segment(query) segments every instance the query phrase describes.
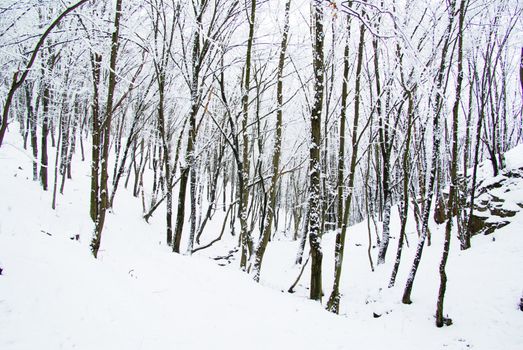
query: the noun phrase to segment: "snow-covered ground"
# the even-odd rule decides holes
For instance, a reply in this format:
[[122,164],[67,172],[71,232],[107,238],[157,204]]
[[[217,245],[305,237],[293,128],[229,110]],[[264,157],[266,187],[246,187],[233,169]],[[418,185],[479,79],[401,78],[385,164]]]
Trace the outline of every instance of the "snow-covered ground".
[[[365,222],[350,228],[341,288],[343,294],[340,316],[326,312],[321,304],[307,300],[308,271],[304,275],[294,294],[285,293],[300,271],[294,262],[298,244],[282,237],[270,243],[263,266],[261,283],[256,285],[248,275],[239,271],[237,260],[224,268],[208,257],[227,254],[238,239],[226,233],[223,241],[190,257],[171,253],[165,244],[162,214],[156,214],[149,225],[141,220],[141,203],[122,188],[117,195],[114,210],[107,218],[99,259],[95,260],[88,251],[92,228],[88,213],[89,163],[75,161],[72,181],[66,182],[64,195],[59,195],[57,210],[51,210],[52,192],[43,192],[37,183],[33,182],[31,156],[12,144],[20,144],[12,131],[0,151],[0,266],[3,270],[0,280],[0,349],[281,349],[492,349],[523,350],[523,313],[516,307],[523,290],[523,211],[512,218],[512,223],[491,235],[474,237],[471,250],[461,252],[454,236],[448,267],[449,279],[444,311],[454,322],[453,326],[437,329],[433,323],[439,282],[438,267],[442,249],[443,227],[432,226],[433,244],[425,250],[412,293],[413,305],[402,305],[400,300],[417,240],[412,222],[407,231],[410,248],[405,249],[395,288],[387,288],[398,239],[391,240],[386,264],[371,272],[367,254],[367,226]],[[329,295],[333,276],[334,235],[330,233],[323,238],[325,303]],[[216,236],[221,226],[220,220],[214,219],[201,240],[207,242]],[[523,145],[507,157],[509,166],[522,166]],[[393,213],[391,234],[397,236],[399,221],[397,213]],[[523,201],[522,196],[514,195],[514,201]],[[79,234],[80,240],[70,239]]]

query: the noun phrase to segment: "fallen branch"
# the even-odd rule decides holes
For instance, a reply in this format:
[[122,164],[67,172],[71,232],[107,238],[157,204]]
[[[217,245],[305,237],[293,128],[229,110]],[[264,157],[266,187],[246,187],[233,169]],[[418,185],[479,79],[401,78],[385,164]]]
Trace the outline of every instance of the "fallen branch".
[[298,283],[301,277],[308,262],[310,257],[310,252],[305,262],[302,266],[301,270],[296,280],[295,281],[288,290],[288,293],[294,293],[294,289]]
[[[148,224],[148,221],[154,212],[166,198],[167,196],[167,192],[165,192],[165,193],[162,197],[143,217]],[[176,184],[180,181],[181,177],[180,175],[170,186],[171,191],[172,190]]]
[[229,214],[234,204],[235,204],[239,201],[233,201],[229,206],[224,220],[222,226],[220,234],[218,237],[209,243],[203,246],[198,247],[192,250],[191,254],[196,253],[196,252],[207,248],[211,246],[222,238],[225,228]]

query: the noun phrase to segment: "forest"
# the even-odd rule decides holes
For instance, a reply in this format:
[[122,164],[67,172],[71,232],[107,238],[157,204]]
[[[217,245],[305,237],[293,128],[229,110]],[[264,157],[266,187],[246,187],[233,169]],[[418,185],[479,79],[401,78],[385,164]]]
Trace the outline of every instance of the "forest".
[[[413,290],[426,250],[437,250],[437,285],[432,322],[437,328],[454,324],[444,308],[451,249],[474,250],[474,236],[492,233],[509,223],[484,220],[485,175],[510,178],[517,171],[507,166],[506,153],[523,142],[523,3],[516,0],[343,0],[143,0],[79,1],[3,0],[0,4],[0,151],[14,146],[16,136],[23,141],[18,146],[31,159],[30,180],[39,186],[45,199],[40,205],[57,209],[67,201],[64,191],[81,176],[89,176],[89,192],[81,206],[91,222],[88,250],[95,260],[104,253],[104,229],[125,202],[140,209],[138,220],[159,222],[158,238],[171,254],[191,255],[215,248],[223,239],[235,242],[220,254],[256,283],[264,279],[264,260],[276,240],[294,241],[295,282],[289,292],[304,278],[307,296],[335,315],[341,312],[344,259],[352,253],[347,248],[353,225],[365,222],[364,265],[374,271],[388,267],[381,281],[385,287],[401,289],[401,304],[411,304]],[[334,237],[333,252],[321,243],[326,234]],[[74,165],[87,164],[90,173],[81,175]],[[514,302],[523,310],[522,289]],[[506,218],[508,209],[499,209],[496,215]],[[414,255],[402,254],[410,243]]]

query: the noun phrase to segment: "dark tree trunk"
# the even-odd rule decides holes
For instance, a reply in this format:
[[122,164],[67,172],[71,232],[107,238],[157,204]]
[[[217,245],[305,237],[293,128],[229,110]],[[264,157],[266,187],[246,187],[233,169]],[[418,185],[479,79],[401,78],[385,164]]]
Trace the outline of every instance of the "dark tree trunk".
[[309,239],[311,259],[310,299],[317,300],[321,300],[323,295],[322,288],[322,260],[323,256],[321,246],[322,227],[321,226],[321,196],[320,181],[321,161],[320,156],[321,134],[321,123],[323,102],[324,86],[323,82],[324,78],[324,54],[323,5],[320,0],[315,0],[312,12],[314,29],[313,34],[313,52],[314,88],[314,97],[313,106],[311,112],[311,141],[309,160],[309,172],[310,176],[309,189]]
[[48,160],[47,143],[47,139],[49,132],[49,113],[50,91],[48,85],[44,81],[42,104],[42,112],[43,116],[42,120],[41,139],[41,157],[40,161],[41,165],[40,172],[40,180],[44,191],[48,191]]
[[440,119],[443,101],[443,86],[445,73],[447,69],[446,62],[451,40],[451,34],[454,21],[454,16],[449,16],[449,22],[445,31],[440,64],[436,79],[436,96],[434,104],[433,121],[432,125],[433,129],[433,145],[430,174],[426,189],[427,193],[423,210],[421,234],[416,250],[416,252],[403,294],[402,301],[405,305],[412,303],[411,298],[412,289],[419,264],[420,263],[427,235],[430,217],[430,211],[434,193],[434,186],[440,160],[440,144],[441,140],[440,135]]
[[402,162],[403,172],[403,191],[401,199],[401,218],[400,235],[399,237],[395,261],[388,287],[390,288],[394,286],[401,259],[403,246],[405,238],[405,234],[408,215],[409,203],[409,186],[411,170],[409,166],[411,136],[412,132],[412,126],[414,115],[414,99],[412,91],[407,91],[406,93],[408,97],[408,111],[407,134],[407,138],[405,142]]
[[[336,235],[335,253],[335,270],[333,288],[327,304],[327,310],[339,314],[340,296],[339,288],[343,265],[345,242],[350,211],[353,195],[353,191],[349,191],[346,196],[343,206],[343,216],[338,224],[341,226]],[[352,142],[351,159],[349,171],[349,181],[347,187],[351,190],[354,185],[356,169],[358,157],[358,144],[359,136],[358,132],[360,112],[361,76],[364,56],[365,34],[365,26],[361,23],[358,50],[358,56],[356,70],[355,92],[354,111],[354,118],[352,132]],[[344,69],[344,84],[348,79],[349,62],[348,53],[348,41],[345,48]],[[345,85],[341,88],[347,93],[347,86]],[[341,99],[347,99],[346,93]],[[342,116],[342,120],[345,120],[345,116]],[[346,100],[342,105],[346,105]],[[340,143],[341,141],[341,133],[340,135]],[[349,28],[349,22],[347,28]]]
[[105,114],[105,119],[102,124],[103,136],[103,148],[100,161],[101,163],[99,194],[99,203],[95,225],[95,233],[92,240],[91,245],[93,255],[96,259],[100,247],[103,228],[105,221],[106,211],[108,207],[108,165],[111,125],[113,113],[114,93],[116,85],[116,67],[119,42],[120,19],[122,10],[122,0],[116,0],[116,9],[115,14],[114,29],[111,40],[111,50],[110,65],[107,104]]
[[[452,155],[450,177],[450,181],[449,198],[447,206],[447,221],[445,231],[445,238],[443,252],[439,268],[440,278],[440,285],[438,294],[436,316],[436,326],[440,327],[451,324],[451,320],[443,315],[443,306],[446,289],[447,277],[445,268],[448,259],[453,221],[454,206],[459,205],[456,200],[457,188],[458,150],[458,137],[459,133],[458,126],[459,112],[463,79],[463,32],[465,12],[467,5],[467,0],[461,0],[459,11],[458,36],[458,71],[456,87],[455,100],[453,108],[452,129]],[[455,9],[455,1],[451,7]]]
[[95,223],[97,216],[99,201],[99,178],[100,156],[100,148],[101,144],[100,131],[100,117],[99,94],[101,67],[102,56],[98,54],[93,54],[91,57],[93,80],[93,93],[92,116],[92,150],[91,173],[90,213],[91,218]]
[[249,147],[249,139],[247,131],[249,115],[249,95],[251,80],[251,69],[252,49],[254,41],[254,35],[257,3],[256,0],[251,0],[250,5],[250,11],[248,19],[249,25],[249,31],[247,43],[241,104],[242,104],[242,118],[241,127],[242,145],[241,160],[237,162],[238,188],[238,200],[239,204],[238,213],[240,224],[240,235],[241,253],[240,266],[244,271],[247,266],[247,261],[251,256],[253,249],[253,244],[251,234],[247,222],[249,212],[248,208],[249,204],[249,190],[248,183],[250,176]]
[[33,155],[33,181],[38,181],[38,158],[37,125],[37,114],[36,114],[32,104],[32,94],[30,85],[29,87],[27,84],[25,89],[26,97],[27,119],[29,125],[32,155]]

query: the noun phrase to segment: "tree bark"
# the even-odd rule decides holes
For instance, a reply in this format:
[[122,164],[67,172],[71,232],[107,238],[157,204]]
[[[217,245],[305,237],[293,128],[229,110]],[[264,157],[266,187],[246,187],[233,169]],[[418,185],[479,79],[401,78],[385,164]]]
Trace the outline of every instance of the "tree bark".
[[[335,313],[339,313],[340,297],[339,289],[343,265],[345,242],[350,211],[353,196],[353,192],[358,156],[358,151],[360,107],[361,78],[364,55],[365,35],[365,25],[361,23],[358,48],[358,54],[356,70],[354,112],[354,116],[352,132],[352,142],[351,159],[349,171],[349,181],[347,186],[348,190],[343,207],[343,216],[338,224],[342,228],[337,230],[335,249],[335,268],[333,288],[327,304],[327,310]],[[348,52],[348,41],[345,48],[344,71],[344,85],[348,78],[349,63]],[[345,85],[341,88],[347,93],[347,86]],[[342,95],[342,99],[347,99],[347,95]],[[343,121],[346,116],[342,116]],[[340,135],[340,143],[341,141],[341,133]]]
[[[447,68],[446,62],[451,40],[451,34],[454,21],[454,16],[449,16],[449,22],[445,31],[440,64],[437,74],[436,81],[436,93],[432,124],[433,130],[433,145],[431,161],[431,168],[428,183],[426,187],[427,194],[425,199],[425,203],[423,208],[422,225],[422,231],[419,239],[411,269],[407,280],[402,299],[403,304],[408,304],[412,303],[411,298],[412,289],[417,271],[422,255],[425,242],[427,235],[430,217],[430,212],[432,201],[435,181],[438,169],[440,144],[440,121],[441,111],[443,107],[443,87],[445,72]],[[453,12],[454,5],[449,11]]]
[[321,162],[320,155],[321,133],[321,124],[323,101],[324,87],[323,83],[324,77],[324,54],[323,50],[324,44],[323,15],[322,1],[318,0],[314,0],[312,9],[313,35],[313,59],[314,81],[314,98],[310,121],[311,125],[310,134],[311,141],[309,159],[309,172],[310,176],[309,189],[309,239],[311,259],[310,299],[321,301],[323,293],[322,290],[322,260],[323,256],[321,246],[322,227],[321,226],[321,195],[320,182]]
[[195,162],[194,149],[196,138],[196,116],[198,112],[200,100],[199,95],[199,73],[201,61],[200,60],[200,41],[199,26],[200,28],[203,12],[203,3],[199,14],[196,19],[198,28],[195,30],[192,51],[192,62],[191,101],[191,110],[189,116],[189,136],[186,151],[186,165],[182,170],[179,192],[177,216],[173,246],[173,251],[179,253],[180,251],[180,245],[185,217],[185,205],[186,189],[188,181],[190,182],[191,214],[190,237],[194,240],[195,228],[195,197],[196,183]]
[[[463,81],[463,32],[465,13],[467,5],[467,0],[460,0],[458,31],[458,59],[457,66],[458,70],[455,97],[452,116],[452,155],[450,177],[450,181],[449,198],[447,206],[447,220],[445,230],[445,238],[443,252],[439,268],[440,278],[440,285],[438,294],[436,314],[436,326],[439,327],[452,324],[451,320],[443,315],[443,308],[447,279],[446,270],[445,270],[450,248],[451,233],[453,224],[453,215],[455,205],[460,205],[456,201],[457,178],[458,158],[458,139],[459,133],[458,126],[459,112],[461,97],[461,92]],[[455,8],[455,1],[452,7]]]
[[237,169],[238,175],[238,196],[239,203],[238,214],[240,222],[240,233],[241,253],[240,266],[244,271],[247,266],[247,261],[252,253],[253,249],[252,237],[247,224],[249,199],[249,193],[248,182],[250,175],[249,148],[249,139],[247,131],[249,115],[249,95],[251,79],[251,63],[252,49],[254,41],[254,34],[257,4],[256,0],[251,0],[250,7],[250,13],[248,18],[249,26],[249,30],[244,71],[244,79],[241,103],[242,107],[242,120],[241,124],[242,146],[242,157]]
[[48,190],[48,160],[47,143],[47,139],[49,132],[49,113],[50,91],[49,87],[45,81],[43,84],[42,111],[42,118],[41,141],[41,156],[40,161],[41,165],[40,172],[40,180],[43,190],[46,191]]
[[411,170],[409,166],[410,148],[412,130],[412,126],[414,115],[414,99],[412,90],[406,92],[408,99],[408,112],[407,133],[402,161],[403,173],[403,191],[401,201],[401,220],[400,233],[394,266],[391,275],[388,287],[390,288],[394,286],[401,259],[403,246],[405,238],[406,224],[407,224],[409,205],[409,187]]
[[112,34],[111,43],[110,69],[109,74],[107,103],[105,113],[105,119],[102,124],[103,138],[103,147],[100,160],[101,164],[100,174],[99,201],[95,225],[95,233],[91,242],[91,249],[94,257],[97,258],[101,242],[102,233],[105,221],[106,211],[108,207],[108,165],[111,125],[113,113],[114,93],[116,85],[116,71],[117,57],[119,45],[119,39],[120,21],[122,9],[122,0],[116,0],[116,7],[114,25],[114,30]]
[[91,60],[93,79],[93,92],[92,115],[92,149],[91,172],[90,212],[91,219],[95,222],[98,214],[99,198],[99,179],[100,157],[101,138],[100,137],[100,117],[99,94],[101,67],[102,56],[98,54],[91,54]]

